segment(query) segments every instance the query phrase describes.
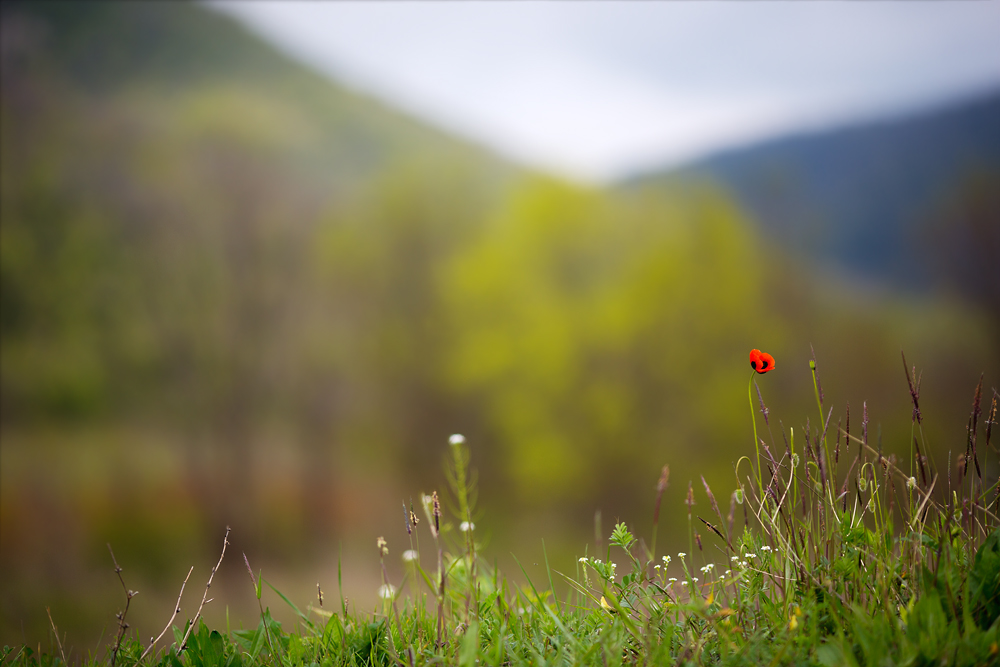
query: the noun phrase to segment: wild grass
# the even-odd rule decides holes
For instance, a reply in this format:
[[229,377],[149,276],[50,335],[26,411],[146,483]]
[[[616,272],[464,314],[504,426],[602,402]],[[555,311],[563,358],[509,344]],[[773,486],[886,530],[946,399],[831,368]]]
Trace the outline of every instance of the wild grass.
[[[125,613],[133,594],[121,581],[127,597],[117,636],[105,655],[83,659],[85,665],[222,667],[248,665],[616,665],[621,664],[1000,665],[1000,527],[997,480],[985,477],[997,415],[996,390],[984,417],[982,378],[974,391],[964,452],[950,453],[942,470],[923,435],[919,375],[903,362],[913,409],[909,460],[904,465],[869,442],[867,405],[852,434],[850,406],[833,423],[834,408],[825,405],[815,361],[809,362],[819,419],[797,431],[773,425],[760,388],[750,394],[756,464],[746,455],[735,464],[736,478],[725,515],[705,478],[700,479],[711,515],[697,515],[695,484],[689,483],[687,496],[688,538],[685,552],[658,553],[656,535],[662,494],[670,479],[664,466],[653,504],[653,528],[648,543],[636,537],[625,522],[616,524],[601,554],[580,556],[572,573],[546,567],[546,580],[534,582],[522,568],[515,581],[483,558],[477,537],[476,480],[469,449],[461,436],[451,437],[445,466],[450,497],[421,495],[422,519],[412,504],[402,505],[409,548],[404,552],[405,580],[392,582],[384,563],[391,553],[385,538],[375,544],[383,576],[379,606],[370,613],[349,610],[343,597],[331,608],[318,587],[317,600],[303,611],[270,585],[270,590],[297,613],[297,627],[282,627],[262,602],[258,627],[227,632],[209,629],[200,618],[212,579],[193,622],[173,627],[173,645],[158,650],[126,634]],[[36,655],[30,647],[3,648],[2,665],[62,665],[66,660],[55,623],[51,624],[60,650]],[[265,581],[244,554],[256,598],[262,601]],[[431,548],[429,557],[420,557],[420,533]],[[757,437],[760,418],[770,441]]]

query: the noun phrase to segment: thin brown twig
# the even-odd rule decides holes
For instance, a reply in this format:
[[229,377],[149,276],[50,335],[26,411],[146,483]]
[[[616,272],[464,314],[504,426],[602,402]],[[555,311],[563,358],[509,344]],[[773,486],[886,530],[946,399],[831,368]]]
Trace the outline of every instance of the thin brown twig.
[[193,571],[194,566],[191,566],[182,584],[178,598],[172,615],[164,628],[158,636],[152,640],[150,644],[141,655],[138,662],[140,662],[153,650],[155,646],[172,625],[176,617],[181,610],[180,605],[181,599],[183,595],[184,589]]
[[185,650],[188,638],[200,618],[204,606],[209,601],[207,596],[215,574],[220,566],[225,554],[226,547],[228,546],[228,537],[232,529],[227,525],[222,551],[218,563],[212,570],[204,592],[203,597],[196,614],[191,621],[191,623],[180,644],[178,652]]
[[116,614],[119,624],[119,632],[115,646],[112,651],[111,662],[112,667],[114,666],[123,639],[126,631],[129,626],[125,620],[130,604],[131,599],[139,592],[128,589],[121,574],[122,569],[117,562],[110,544],[107,544],[115,569],[115,571],[126,593],[126,604],[124,610]]
[[46,606],[46,611],[59,649],[60,655],[64,663],[68,664],[68,661],[64,652],[63,646],[57,629],[52,618],[50,608]]

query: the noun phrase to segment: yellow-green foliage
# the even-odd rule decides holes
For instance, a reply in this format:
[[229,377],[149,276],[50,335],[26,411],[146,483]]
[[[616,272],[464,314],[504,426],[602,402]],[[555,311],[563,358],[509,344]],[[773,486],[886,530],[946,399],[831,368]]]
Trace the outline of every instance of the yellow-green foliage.
[[[536,500],[586,496],[609,467],[642,467],[651,463],[649,451],[666,442],[675,448],[691,443],[692,415],[710,413],[716,384],[738,380],[744,369],[725,352],[742,352],[746,332],[762,315],[755,305],[763,299],[760,263],[756,259],[756,241],[743,217],[717,192],[707,190],[670,196],[651,193],[615,197],[541,179],[524,183],[491,218],[469,248],[457,256],[441,274],[441,287],[450,317],[449,332],[455,342],[448,354],[449,381],[454,390],[484,395],[484,407],[518,491]],[[724,418],[714,420],[708,437],[715,441],[733,435],[733,424]]]

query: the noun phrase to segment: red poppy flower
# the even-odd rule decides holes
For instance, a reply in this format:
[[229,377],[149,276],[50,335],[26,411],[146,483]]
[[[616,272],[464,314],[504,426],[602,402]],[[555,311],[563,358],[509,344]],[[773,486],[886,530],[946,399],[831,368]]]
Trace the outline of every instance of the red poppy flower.
[[752,349],[749,356],[751,367],[759,374],[765,373],[773,369],[775,364],[773,356],[769,354],[764,353],[757,349]]

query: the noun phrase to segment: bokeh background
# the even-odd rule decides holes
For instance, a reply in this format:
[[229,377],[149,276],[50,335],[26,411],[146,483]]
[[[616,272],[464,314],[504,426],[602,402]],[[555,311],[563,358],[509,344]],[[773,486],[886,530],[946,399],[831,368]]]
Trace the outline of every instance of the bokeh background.
[[[566,570],[593,542],[596,511],[607,534],[616,518],[649,536],[656,483],[664,463],[672,468],[660,526],[660,551],[687,547],[685,493],[694,479],[701,515],[708,511],[699,475],[725,500],[736,486],[733,463],[753,450],[745,388],[751,347],[774,353],[778,369],[759,378],[775,437],[818,421],[807,362],[814,346],[827,405],[859,427],[866,401],[871,439],[905,457],[912,413],[899,351],[921,370],[925,431],[940,464],[965,447],[965,420],[981,373],[989,396],[1000,381],[1000,54],[977,46],[983,18],[938,22],[965,45],[957,62],[902,63],[898,100],[876,80],[855,95],[853,107],[818,92],[801,114],[791,102],[745,127],[695,128],[699,107],[646,142],[626,116],[624,149],[586,145],[592,108],[612,118],[628,95],[595,96],[555,119],[551,137],[582,130],[575,152],[530,142],[547,127],[539,118],[533,134],[475,121],[475,103],[411,102],[422,80],[447,81],[432,65],[465,60],[478,36],[437,24],[440,12],[475,12],[477,5],[305,3],[347,12],[319,42],[295,25],[322,31],[322,21],[279,22],[280,6],[259,3],[3,3],[0,171],[0,643],[51,644],[46,606],[77,655],[103,650],[124,600],[106,545],[112,545],[134,599],[128,617],[140,638],[159,633],[189,566],[196,566],[181,607],[192,613],[229,524],[233,536],[205,615],[216,626],[254,623],[256,608],[241,554],[302,608],[314,600],[317,581],[332,600],[341,563],[344,593],[361,609],[373,607],[379,579],[375,537],[389,539],[391,577],[402,579],[398,557],[408,545],[399,505],[445,485],[442,463],[450,433],[465,433],[479,477],[478,533],[487,558],[514,573],[513,552],[532,576],[544,577],[542,539],[552,566]],[[486,104],[498,119],[529,115],[540,104],[523,91],[490,97],[503,73],[485,68],[452,95]],[[390,64],[351,67],[351,48],[367,44],[371,53],[393,53],[419,75],[394,99]],[[674,65],[690,83],[706,62],[744,79],[767,64],[751,50],[738,68],[726,55]],[[428,26],[408,20],[425,15],[456,43],[436,38],[437,59],[392,49]],[[765,28],[782,19],[773,5],[725,3],[705,19],[723,25],[761,13]],[[517,12],[536,12],[538,4],[479,7],[511,14],[505,28],[528,45],[555,41],[559,31],[518,33]],[[558,99],[563,68],[536,60],[535,86]],[[705,94],[720,118],[753,118],[755,108]],[[614,5],[556,3],[556,12],[615,12]],[[323,44],[343,44],[341,69],[325,66]],[[805,70],[812,91],[834,91],[836,80]],[[642,24],[646,35],[671,26],[667,14]],[[888,53],[894,50],[891,16],[885,32],[874,36]],[[864,52],[856,72],[877,69],[877,52]],[[722,31],[706,36],[704,49],[724,49]],[[623,21],[606,47],[631,39]],[[273,596],[268,604],[287,622],[293,615]],[[689,3],[639,4],[658,13]],[[801,19],[822,32],[824,16]],[[996,451],[984,473],[997,478]]]

